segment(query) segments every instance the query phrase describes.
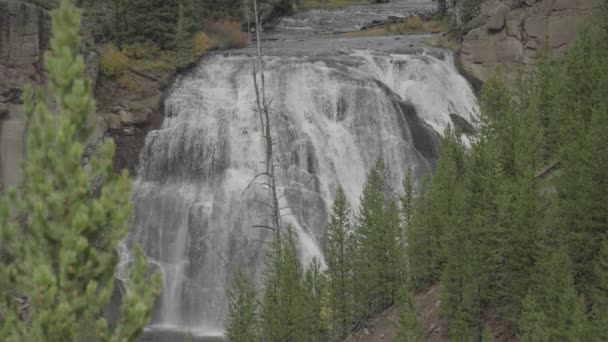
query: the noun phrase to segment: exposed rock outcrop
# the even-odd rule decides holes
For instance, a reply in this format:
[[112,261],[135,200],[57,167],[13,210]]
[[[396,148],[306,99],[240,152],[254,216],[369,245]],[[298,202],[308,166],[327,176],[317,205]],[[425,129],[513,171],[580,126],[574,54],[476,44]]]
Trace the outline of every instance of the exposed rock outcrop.
[[[23,137],[25,130],[25,121],[22,105],[22,97],[24,86],[28,83],[39,83],[43,75],[40,67],[42,53],[49,45],[51,21],[48,10],[55,1],[40,0],[36,1],[22,1],[0,0],[0,192],[3,188],[19,185],[21,178],[20,162],[24,151]],[[42,2],[44,7],[38,6]]]
[[[59,4],[59,0],[0,0],[0,192],[11,187],[19,186],[22,179],[21,162],[24,156],[24,137],[26,126],[22,96],[26,84],[44,84],[46,78],[43,66],[43,58],[45,51],[49,49],[51,30],[51,20],[50,11]],[[98,106],[90,121],[94,125],[93,133],[88,142],[87,155],[93,154],[98,150],[105,136],[111,136],[116,140],[117,146],[115,165],[116,169],[128,168],[133,175],[139,162],[139,151],[143,147],[145,136],[149,130],[156,128],[162,121],[160,96],[164,87],[168,83],[166,79],[148,79],[137,80],[139,85],[146,84],[146,94],[131,94],[127,91],[121,91],[110,81],[99,77],[99,54],[95,49],[103,27],[100,23],[104,18],[91,14],[100,10],[86,8],[83,19],[83,53],[87,67],[86,74],[91,80]]]
[[577,30],[591,18],[594,14],[599,12],[599,0],[504,0],[490,0],[483,3],[481,7],[480,15],[468,23],[469,31],[464,37],[459,54],[458,61],[463,72],[474,81],[481,82],[499,65],[509,76],[514,76],[519,67],[533,64],[545,37],[549,37],[549,46],[552,56],[564,55],[575,38]]

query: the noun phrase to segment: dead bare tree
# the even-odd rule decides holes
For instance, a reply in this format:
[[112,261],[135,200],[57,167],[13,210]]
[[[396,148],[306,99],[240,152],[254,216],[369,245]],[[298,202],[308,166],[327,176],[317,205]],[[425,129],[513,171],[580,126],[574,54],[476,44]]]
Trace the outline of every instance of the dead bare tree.
[[[267,228],[273,230],[275,241],[280,241],[281,235],[280,212],[275,173],[274,154],[273,148],[274,142],[272,135],[270,119],[270,109],[271,101],[266,100],[263,51],[262,53],[260,30],[261,32],[261,27],[258,13],[257,0],[252,0],[255,19],[255,28],[257,51],[257,62],[252,59],[252,74],[256,97],[256,105],[259,118],[262,135],[264,139],[265,157],[265,171],[255,176],[250,185],[260,177],[265,176],[266,181],[261,184],[268,190],[270,204],[265,204],[270,208],[271,214],[271,226],[256,225],[255,228]],[[258,68],[259,70],[259,77],[261,84],[258,83]]]

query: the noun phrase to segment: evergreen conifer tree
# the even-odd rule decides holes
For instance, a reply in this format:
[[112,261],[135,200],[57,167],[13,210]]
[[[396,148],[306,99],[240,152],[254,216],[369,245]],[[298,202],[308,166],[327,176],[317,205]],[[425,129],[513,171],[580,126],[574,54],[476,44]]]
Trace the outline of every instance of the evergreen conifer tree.
[[595,285],[591,292],[592,304],[592,313],[591,317],[592,335],[599,341],[604,340],[608,340],[608,238],[605,236],[602,240],[602,244],[599,252],[595,260],[594,265]]
[[429,227],[432,240],[436,250],[434,253],[434,260],[431,261],[429,273],[434,280],[438,279],[441,273],[442,267],[446,260],[447,254],[444,244],[446,236],[449,230],[456,229],[453,222],[458,222],[463,213],[461,212],[464,199],[460,199],[456,200],[455,196],[461,196],[462,185],[464,173],[464,146],[458,132],[454,131],[451,127],[447,127],[442,140],[440,156],[436,168],[429,191]]
[[[22,194],[3,198],[0,213],[0,238],[14,258],[13,262],[0,268],[0,287],[4,305],[0,310],[7,316],[0,334],[2,341],[134,341],[150,318],[153,302],[160,289],[160,278],[157,272],[149,280],[147,264],[141,248],[136,245],[134,261],[127,284],[128,292],[122,301],[120,322],[112,330],[101,316],[101,311],[108,303],[113,290],[115,268],[117,264],[115,249],[127,232],[131,205],[129,199],[130,181],[126,172],[114,174],[112,163],[114,145],[109,139],[104,143],[99,156],[94,156],[88,172],[81,164],[89,131],[87,120],[95,108],[90,92],[90,82],[83,77],[85,66],[80,50],[79,30],[81,14],[69,0],[62,0],[60,7],[52,12],[53,34],[51,42],[52,51],[46,59],[49,76],[49,94],[54,100],[56,110],[51,111],[41,89],[34,98],[28,89],[25,97],[25,107],[29,122],[26,144],[28,152],[24,166],[25,179]],[[15,292],[27,296],[31,302],[31,320],[29,324],[18,319],[12,299]],[[23,215],[26,219],[20,224],[10,222],[9,201],[13,211]],[[102,182],[100,191],[93,190],[91,183]]]
[[[152,42],[164,49],[171,49],[176,47],[175,37],[178,22],[180,5],[178,0],[130,0],[125,2],[124,19],[124,26],[125,30],[120,34],[124,43],[148,42]],[[183,14],[189,14],[185,10]]]
[[417,308],[414,301],[413,292],[409,286],[405,286],[401,289],[398,301],[399,322],[398,324],[396,342],[420,342],[425,341],[424,333],[419,321]]
[[497,284],[495,276],[501,264],[502,258],[500,252],[505,238],[504,226],[498,223],[498,216],[499,194],[502,189],[503,175],[497,150],[496,145],[492,140],[493,136],[486,136],[487,132],[481,129],[481,133],[477,141],[473,143],[468,153],[466,166],[467,172],[465,184],[469,192],[467,216],[466,223],[471,231],[470,242],[474,247],[475,257],[477,261],[473,276],[479,287],[479,295],[482,306],[487,307],[496,303],[495,290]]
[[400,249],[402,256],[401,276],[402,282],[406,281],[413,282],[412,262],[411,253],[407,252],[408,240],[408,231],[409,227],[412,223],[415,209],[414,184],[412,170],[408,168],[402,181],[403,190],[403,194],[400,198],[401,210],[401,222],[402,220],[400,235]]
[[485,324],[482,336],[482,342],[492,342],[494,341],[493,334],[489,326],[489,325]]
[[253,342],[259,340],[259,323],[257,319],[257,305],[255,288],[252,282],[241,270],[237,268],[234,274],[232,286],[228,294],[228,313],[226,323],[226,336],[229,341],[234,342]]
[[332,332],[332,338],[339,340],[343,340],[350,331],[350,327],[354,317],[352,302],[353,298],[352,287],[353,277],[353,265],[352,261],[355,256],[349,246],[349,241],[352,237],[352,233],[350,223],[350,209],[344,193],[340,186],[336,192],[328,229],[327,255],[326,260],[328,268],[327,271],[328,291],[330,310],[330,324]]
[[451,216],[451,225],[445,233],[444,239],[445,257],[445,263],[441,278],[442,291],[441,295],[442,301],[441,311],[448,318],[450,339],[457,341],[466,341],[471,338],[476,339],[481,335],[480,317],[481,313],[479,291],[479,280],[475,271],[479,269],[480,263],[478,256],[478,249],[472,243],[475,238],[471,230],[471,225],[467,223],[464,214],[467,210],[466,201],[468,197],[467,191],[461,182],[453,188],[452,201],[452,208],[454,212]]
[[306,317],[307,306],[305,302],[302,267],[298,259],[290,227],[281,241],[274,240],[271,247],[270,253],[267,257],[264,284],[265,290],[261,310],[261,332],[262,340],[271,342],[294,341],[304,341],[309,332]]
[[567,254],[562,247],[556,251],[552,249],[546,251],[537,266],[537,274],[533,288],[525,298],[522,319],[522,341],[581,341],[586,340],[586,322],[582,304],[579,300],[574,286],[574,282],[571,272],[570,261]]
[[471,265],[465,263],[474,261],[470,254],[472,250],[468,245],[467,240],[471,238],[468,226],[464,224],[464,217],[467,195],[464,185],[464,147],[460,139],[459,133],[449,127],[445,130],[442,142],[442,149],[432,181],[428,196],[429,210],[429,234],[438,252],[434,252],[435,259],[430,262],[428,273],[433,281],[441,278],[442,313],[448,318],[450,339],[459,340],[468,334],[472,319],[471,314],[474,304],[471,300],[473,295],[465,288],[465,284],[472,285]]
[[189,65],[193,60],[193,48],[194,50],[193,36],[198,26],[192,17],[196,10],[193,0],[178,0],[178,12],[175,31],[173,38],[177,52],[177,65],[181,67]]
[[355,234],[357,246],[356,275],[357,282],[361,284],[355,299],[363,316],[371,314],[385,308],[395,300],[400,279],[400,265],[399,237],[400,233],[399,210],[395,197],[388,187],[388,176],[383,162],[379,160],[369,173],[363,189]]
[[308,269],[305,274],[303,283],[304,291],[301,304],[305,309],[305,321],[303,325],[304,331],[300,340],[314,342],[326,342],[328,338],[327,332],[327,326],[321,315],[323,302],[324,292],[326,289],[326,279],[324,275],[321,271],[321,265],[315,256],[310,264]]
[[605,174],[606,136],[597,125],[605,124],[608,105],[605,94],[608,90],[608,84],[605,78],[608,73],[608,64],[602,54],[606,47],[606,31],[588,29],[581,32],[569,53],[565,66],[565,78],[566,86],[561,94],[563,101],[561,108],[559,131],[563,141],[558,152],[562,173],[557,179],[556,183],[562,228],[568,236],[568,250],[574,264],[574,275],[579,288],[583,289],[593,283],[592,259],[599,249],[600,237],[606,226],[605,193],[606,189]]
[[407,229],[407,238],[408,246],[407,251],[410,261],[410,276],[412,279],[414,287],[421,287],[428,284],[433,278],[432,274],[435,270],[434,263],[437,259],[438,252],[437,248],[439,245],[438,241],[432,233],[433,231],[430,225],[430,214],[429,197],[430,177],[426,174],[421,180],[414,203],[414,210],[413,215]]

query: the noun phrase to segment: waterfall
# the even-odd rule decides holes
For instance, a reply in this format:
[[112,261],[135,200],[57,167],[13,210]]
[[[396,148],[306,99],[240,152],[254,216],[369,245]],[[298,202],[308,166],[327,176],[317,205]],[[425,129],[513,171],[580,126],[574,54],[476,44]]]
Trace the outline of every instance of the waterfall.
[[[155,309],[152,325],[221,334],[226,313],[227,290],[234,267],[238,264],[260,283],[268,231],[251,225],[268,223],[265,192],[258,185],[245,190],[256,174],[263,170],[264,150],[255,104],[251,58],[243,55],[227,56],[213,55],[202,60],[197,68],[176,80],[165,103],[165,118],[162,128],[148,135],[141,159],[141,169],[132,194],[135,206],[130,236],[120,252],[123,262],[130,259],[130,247],[135,241],[142,244],[147,256],[163,273],[163,291]],[[449,123],[452,112],[468,120],[475,109],[475,96],[467,82],[456,71],[451,53],[447,52],[408,54],[383,53],[366,50],[344,52],[338,56],[312,57],[274,56],[265,59],[268,98],[272,100],[272,120],[283,222],[292,226],[302,262],[306,264],[315,256],[322,260],[328,217],[336,188],[342,186],[352,207],[356,210],[366,174],[377,158],[383,158],[390,171],[394,188],[399,189],[405,169],[412,168],[417,176],[432,167],[437,158],[439,133]]]

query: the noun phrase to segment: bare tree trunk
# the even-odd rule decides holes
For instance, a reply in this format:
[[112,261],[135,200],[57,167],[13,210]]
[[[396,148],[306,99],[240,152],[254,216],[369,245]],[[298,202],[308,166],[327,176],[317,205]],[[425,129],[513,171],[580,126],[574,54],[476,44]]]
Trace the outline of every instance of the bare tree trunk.
[[266,99],[265,88],[264,65],[263,55],[261,45],[260,32],[261,30],[257,8],[257,1],[253,0],[254,11],[256,28],[255,27],[257,48],[258,54],[258,60],[260,72],[261,87],[258,86],[257,69],[255,62],[253,68],[253,77],[256,96],[256,103],[258,112],[260,116],[260,122],[265,143],[265,162],[267,181],[266,185],[269,192],[272,221],[272,228],[278,242],[281,236],[280,215],[276,185],[275,168],[273,154],[273,141],[271,132],[269,103]]

